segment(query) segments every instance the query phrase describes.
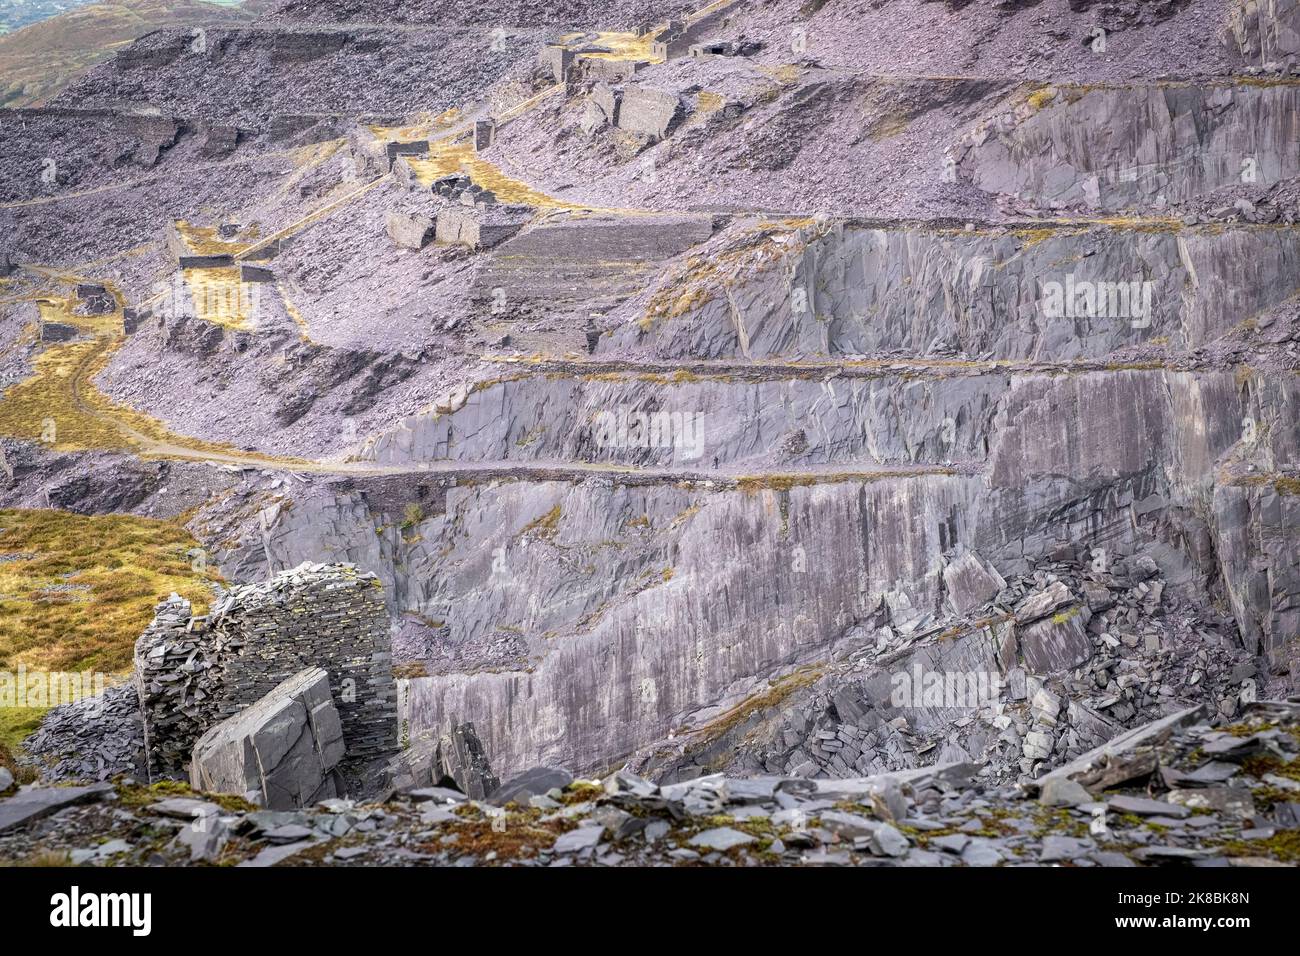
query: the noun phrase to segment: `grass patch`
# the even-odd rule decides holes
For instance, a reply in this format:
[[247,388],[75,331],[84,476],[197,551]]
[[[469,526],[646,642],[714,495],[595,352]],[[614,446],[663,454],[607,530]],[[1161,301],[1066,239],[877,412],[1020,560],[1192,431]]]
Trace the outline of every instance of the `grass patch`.
[[211,598],[211,582],[221,578],[210,568],[199,574],[191,565],[190,550],[198,544],[184,528],[166,521],[123,515],[88,516],[50,510],[0,510],[0,555],[18,556],[0,564],[0,666],[12,670],[22,663],[30,670],[124,672],[130,668],[134,643],[152,619],[155,604],[172,592],[188,598],[202,614]]
[[504,829],[493,830],[493,820],[485,820],[458,823],[446,842],[428,844],[425,849],[432,852],[448,848],[477,857],[480,862],[489,862],[484,859],[490,854],[495,854],[491,862],[505,862],[536,856],[540,851],[550,849],[559,835],[575,826],[573,822],[559,819],[543,822],[533,819],[537,814],[521,813],[506,813]]
[[605,795],[604,787],[589,781],[577,780],[567,786],[558,801],[567,806],[594,801]]
[[562,512],[562,507],[558,503],[548,512],[540,516],[532,521],[522,529],[520,535],[535,534],[538,538],[551,539],[555,535]]
[[698,752],[750,718],[754,714],[778,707],[794,693],[815,683],[823,674],[822,667],[808,666],[799,669],[775,681],[766,689],[746,699],[697,730],[698,739],[686,747],[686,754]]
[[1054,100],[1057,96],[1057,90],[1053,87],[1049,86],[1034,92],[1027,99],[1027,104],[1033,111],[1037,112],[1044,108]]
[[798,474],[782,473],[747,475],[736,478],[737,490],[748,493],[767,491],[785,492],[796,488],[828,483],[851,482],[869,482],[934,475],[951,476],[957,473],[954,468],[940,467],[924,471],[884,470],[877,472],[823,472]]
[[37,730],[46,710],[42,708],[34,708],[0,707],[0,766],[4,766],[18,777],[18,768],[13,761],[12,752],[17,751],[25,738]]

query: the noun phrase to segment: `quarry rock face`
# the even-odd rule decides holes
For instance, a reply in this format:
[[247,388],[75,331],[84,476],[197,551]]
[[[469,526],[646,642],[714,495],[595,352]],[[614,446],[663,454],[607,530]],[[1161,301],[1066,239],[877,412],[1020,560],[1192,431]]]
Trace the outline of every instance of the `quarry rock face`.
[[1300,5],[1293,0],[1236,0],[1230,13],[1229,25],[1231,37],[1243,59],[1262,65],[1300,53]]
[[[1293,288],[1300,230],[1289,228],[1152,228],[1149,232],[1110,228],[954,229],[875,227],[846,221],[750,239],[736,253],[735,273],[727,284],[687,267],[644,323],[623,329],[609,347],[638,347],[662,358],[850,358],[897,350],[916,356],[1051,360],[1102,358],[1124,347],[1164,338],[1184,349],[1200,347],[1247,317],[1282,302]],[[1246,276],[1274,275],[1277,282],[1257,283]]]
[[309,806],[339,794],[334,772],[345,752],[342,725],[331,695],[329,675],[321,668],[308,668],[280,684],[253,705],[208,730],[194,745],[190,781],[194,790],[238,795],[268,809],[281,810]]
[[973,133],[960,167],[978,187],[989,192],[1033,195],[1049,206],[1117,210],[1138,204],[1173,203],[1247,180],[1265,187],[1296,176],[1298,159],[1286,144],[1294,139],[1287,117],[1293,113],[1300,90],[1295,84],[1170,84],[1085,90],[1064,85],[1042,89]]

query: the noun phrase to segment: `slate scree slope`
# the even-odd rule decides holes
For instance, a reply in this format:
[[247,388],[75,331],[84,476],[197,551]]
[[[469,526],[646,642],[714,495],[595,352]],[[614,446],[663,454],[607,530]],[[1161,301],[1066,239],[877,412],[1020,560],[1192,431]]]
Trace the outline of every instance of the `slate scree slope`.
[[[134,677],[96,718],[57,708],[25,748],[46,780],[179,779],[277,810],[443,784],[478,800],[539,766],[568,771],[519,796],[537,812],[568,775],[618,775],[607,794],[665,801],[705,791],[814,794],[863,777],[905,785],[892,822],[959,785],[1025,795],[1106,742],[1179,714],[1176,734],[1217,734],[1300,692],[1300,4],[1292,0],[720,1],[698,10],[656,0],[595,3],[285,0],[246,25],[144,35],[39,107],[0,111],[2,505],[144,515],[182,521],[229,587],[205,616],[169,599],[136,647]],[[853,851],[905,859],[891,835],[840,823]],[[736,843],[713,836],[682,851],[726,862]],[[589,833],[564,852],[600,859]]]

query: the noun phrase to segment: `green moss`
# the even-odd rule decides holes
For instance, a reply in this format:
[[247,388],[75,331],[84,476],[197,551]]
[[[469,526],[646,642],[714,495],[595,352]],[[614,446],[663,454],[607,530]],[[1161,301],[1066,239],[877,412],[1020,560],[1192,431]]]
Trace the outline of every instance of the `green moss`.
[[1276,728],[1276,723],[1269,722],[1260,724],[1241,723],[1225,726],[1220,730],[1235,737],[1242,738],[1248,737],[1258,732],[1262,732]]
[[1300,863],[1300,829],[1283,829],[1278,831],[1270,838],[1254,840],[1237,840],[1227,841],[1221,844],[1224,853],[1229,856],[1241,856],[1266,857],[1289,863]]
[[955,469],[944,467],[937,467],[922,471],[883,470],[876,472],[836,472],[793,474],[762,474],[741,476],[736,479],[736,488],[747,493],[763,491],[788,491],[792,489],[826,483],[857,482],[865,483],[891,479],[916,477],[922,475],[956,475]]
[[1052,616],[1051,622],[1058,625],[1066,623],[1081,613],[1082,605],[1075,605]]
[[422,506],[417,503],[407,504],[404,510],[404,519],[401,526],[402,530],[408,530],[422,522],[424,519],[424,514]]
[[571,805],[594,801],[604,795],[605,791],[600,785],[587,781],[577,780],[567,786],[561,796],[560,802],[566,805]]
[[1027,99],[1028,106],[1036,112],[1044,108],[1054,100],[1057,96],[1057,90],[1053,87],[1049,86],[1033,92]]
[[218,794],[195,791],[188,785],[179,781],[162,781],[148,786],[135,784],[128,785],[120,783],[116,786],[121,805],[130,808],[143,808],[165,799],[176,797],[201,799],[215,804],[228,812],[237,813],[246,813],[256,811],[258,807],[241,797],[228,794]]
[[1037,806],[1034,811],[1031,818],[1036,826],[1031,832],[1034,837],[1040,838],[1047,835],[1063,834],[1081,838],[1088,836],[1088,823],[1078,818],[1067,808],[1052,808]]
[[777,707],[795,692],[810,685],[822,676],[823,667],[804,667],[772,682],[768,688],[748,698],[707,724],[698,731],[699,739],[686,748],[688,754],[697,752],[747,720],[755,713]]

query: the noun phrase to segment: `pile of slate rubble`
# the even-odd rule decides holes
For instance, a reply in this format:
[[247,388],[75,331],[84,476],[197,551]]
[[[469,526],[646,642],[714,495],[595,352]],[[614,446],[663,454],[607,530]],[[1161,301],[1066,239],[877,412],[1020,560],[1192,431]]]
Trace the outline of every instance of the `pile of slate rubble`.
[[475,781],[400,791],[368,804],[335,798],[295,812],[259,810],[235,798],[191,793],[179,783],[146,787],[125,779],[82,787],[14,788],[0,803],[0,861],[63,860],[80,865],[511,865],[544,866],[601,865],[864,865],[1273,866],[1300,862],[1300,702],[1259,701],[1245,706],[1236,722],[1213,727],[1201,705],[1134,729],[1028,785],[984,785],[974,764],[954,763],[865,778],[815,779],[771,776],[743,779],[714,775],[660,787],[623,770],[601,780],[575,780],[561,769],[537,768],[507,782],[482,801],[463,796]]

